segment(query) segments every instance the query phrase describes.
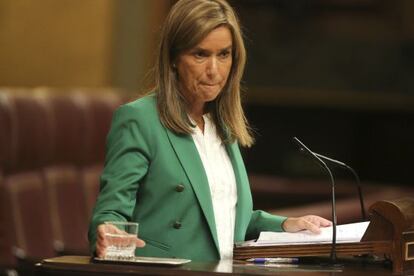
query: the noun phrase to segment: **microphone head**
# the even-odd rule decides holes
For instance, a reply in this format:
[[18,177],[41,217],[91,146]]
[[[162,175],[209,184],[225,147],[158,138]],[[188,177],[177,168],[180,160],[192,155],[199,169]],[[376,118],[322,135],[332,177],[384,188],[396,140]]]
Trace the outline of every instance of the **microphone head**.
[[313,155],[313,152],[302,143],[297,137],[293,137],[293,142],[298,146],[299,150],[299,151],[303,152],[307,152]]
[[322,166],[326,166],[325,162],[321,160],[318,156],[317,157],[313,151],[312,151],[301,142],[297,137],[293,137],[293,142],[298,145],[299,151],[308,155],[315,161],[320,164],[322,164]]

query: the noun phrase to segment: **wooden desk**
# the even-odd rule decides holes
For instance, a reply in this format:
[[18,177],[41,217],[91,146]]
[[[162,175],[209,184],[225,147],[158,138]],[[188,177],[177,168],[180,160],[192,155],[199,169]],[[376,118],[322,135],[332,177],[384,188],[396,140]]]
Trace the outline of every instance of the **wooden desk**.
[[287,265],[283,265],[278,267],[247,264],[241,261],[234,261],[208,262],[204,263],[200,262],[192,262],[178,267],[164,266],[132,265],[116,264],[92,263],[89,256],[63,256],[44,260],[36,266],[36,275],[82,276],[101,275],[173,275],[177,276],[186,275],[304,275],[308,276],[337,275],[373,275],[377,276],[392,275],[392,269],[389,267],[384,267],[381,263],[364,262],[354,259],[343,260],[344,266],[337,268],[313,264]]

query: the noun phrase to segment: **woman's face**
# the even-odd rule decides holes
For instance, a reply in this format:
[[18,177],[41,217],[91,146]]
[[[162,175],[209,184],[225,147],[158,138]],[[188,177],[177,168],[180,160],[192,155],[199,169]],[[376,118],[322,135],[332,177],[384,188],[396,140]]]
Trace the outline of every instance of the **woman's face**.
[[230,31],[226,26],[221,26],[212,31],[197,45],[193,48],[179,55],[176,66],[177,66],[179,82],[182,93],[190,105],[204,104],[214,100],[219,94],[226,83],[228,78],[232,63],[232,36]]

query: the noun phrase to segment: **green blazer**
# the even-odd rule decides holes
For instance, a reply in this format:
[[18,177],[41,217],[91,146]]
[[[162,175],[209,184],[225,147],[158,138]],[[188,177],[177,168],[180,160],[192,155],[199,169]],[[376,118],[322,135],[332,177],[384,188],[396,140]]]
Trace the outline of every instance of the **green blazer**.
[[[100,192],[93,213],[89,230],[89,239],[92,253],[95,251],[96,231],[97,226],[106,221],[134,221],[139,223],[139,237],[146,242],[146,247],[136,249],[136,254],[142,256],[175,257],[196,260],[218,260],[220,256],[214,216],[208,181],[196,147],[191,136],[174,133],[161,124],[156,107],[156,96],[150,95],[122,106],[115,112],[107,141],[105,168],[101,177]],[[257,237],[260,232],[265,230],[282,231],[281,225],[285,217],[274,216],[262,211],[253,211],[251,194],[247,175],[238,145],[234,143],[226,147],[233,166],[237,185],[237,202],[234,241],[238,242]]]

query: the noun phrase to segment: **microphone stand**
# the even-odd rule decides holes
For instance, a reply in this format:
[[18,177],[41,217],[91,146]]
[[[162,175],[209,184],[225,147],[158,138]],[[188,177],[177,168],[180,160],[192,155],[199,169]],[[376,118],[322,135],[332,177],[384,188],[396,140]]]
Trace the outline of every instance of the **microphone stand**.
[[312,151],[303,144],[298,138],[294,137],[293,136],[293,141],[299,146],[300,150],[300,151],[305,152],[312,157],[313,157],[313,160],[317,162],[320,166],[328,172],[330,178],[331,184],[331,198],[332,208],[331,206],[332,212],[332,230],[333,228],[332,235],[332,243],[330,256],[332,264],[336,264],[337,259],[336,252],[336,237],[337,219],[336,210],[335,187],[335,181],[332,172],[325,162]]
[[352,173],[355,179],[357,187],[360,204],[361,211],[362,221],[366,221],[366,214],[365,210],[363,196],[360,181],[360,179],[358,175],[354,169],[348,165],[342,162],[317,153],[313,152],[316,156],[320,158],[328,161],[336,165],[346,169]]
[[332,244],[330,256],[331,260],[332,263],[335,264],[337,260],[336,251],[336,235],[337,221],[336,208],[335,187],[335,181],[332,172],[326,164],[326,163],[321,160],[324,168],[325,168],[328,173],[330,177],[331,183],[331,199],[332,207],[331,205],[332,213],[332,221],[333,225],[332,238]]

